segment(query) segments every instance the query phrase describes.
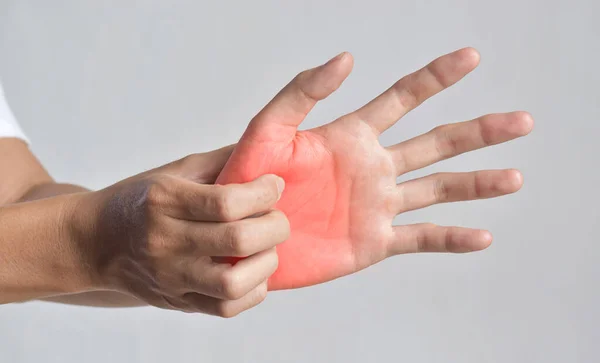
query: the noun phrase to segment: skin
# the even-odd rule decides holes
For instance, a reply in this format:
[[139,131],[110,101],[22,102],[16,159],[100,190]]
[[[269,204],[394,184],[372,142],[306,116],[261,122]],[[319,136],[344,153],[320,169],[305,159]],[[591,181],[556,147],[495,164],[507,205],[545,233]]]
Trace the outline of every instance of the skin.
[[338,88],[352,69],[352,57],[346,52],[324,65],[298,74],[252,121],[237,146],[193,155],[132,177],[99,191],[54,182],[22,141],[0,138],[0,248],[0,304],[38,299],[93,306],[135,306],[149,304],[162,308],[232,317],[264,300],[268,290],[302,287],[326,281],[358,271],[392,255],[415,252],[466,252],[484,249],[492,242],[488,231],[425,224],[392,226],[395,215],[437,203],[495,197],[517,191],[522,185],[522,175],[514,170],[437,174],[395,185],[397,176],[468,151],[514,139],[532,131],[532,117],[523,112],[489,115],[464,123],[441,126],[425,134],[390,147],[380,146],[378,135],[427,98],[458,81],[478,64],[479,56],[473,49],[464,49],[438,59],[424,69],[406,77],[365,106],[326,125],[306,131],[297,131],[298,125],[315,104]]
[[[274,247],[289,237],[289,223],[283,213],[272,208],[286,184],[276,175],[264,175],[248,183],[224,186],[212,184],[231,152],[232,147],[194,155],[127,179],[100,191],[91,192],[79,187],[54,183],[22,142],[14,139],[0,139],[0,151],[7,151],[12,158],[2,158],[0,168],[12,177],[2,179],[3,186],[19,185],[19,188],[3,187],[4,191],[17,190],[21,192],[4,192],[0,212],[0,304],[38,299],[74,304],[98,306],[135,306],[148,304],[163,308],[231,317],[260,303],[266,296],[267,288],[266,279],[277,269],[278,259]],[[218,256],[245,256],[244,261],[233,266],[220,260]]]
[[[26,144],[22,140],[11,138],[0,138],[0,154],[7,157],[0,158],[0,170],[5,177],[0,182],[0,213],[2,206],[61,195],[87,191],[87,189],[74,185],[56,183],[31,152]],[[69,304],[106,307],[129,307],[146,305],[145,303],[131,296],[111,291],[93,291],[89,292],[40,298],[42,300]],[[20,296],[15,299],[21,301],[26,300]],[[22,223],[19,217],[18,222]]]
[[356,272],[393,255],[418,252],[468,252],[482,250],[490,245],[492,237],[488,231],[456,227],[437,226],[430,223],[394,226],[393,219],[398,214],[440,203],[496,197],[518,191],[524,181],[518,170],[489,170],[464,173],[441,173],[397,184],[396,177],[462,153],[508,141],[527,134],[532,130],[533,120],[527,112],[516,112],[488,115],[470,121],[438,127],[425,134],[389,147],[382,146],[378,141],[379,135],[428,98],[457,82],[478,65],[480,56],[473,48],[465,48],[438,58],[425,67],[403,78],[363,107],[325,125],[301,132],[298,126],[318,101],[325,98],[338,88],[350,73],[353,63],[352,55],[343,53],[322,66],[302,72],[277,95],[251,122],[217,180],[221,184],[246,182],[266,173],[277,174],[286,180],[286,190],[276,207],[285,213],[291,225],[291,238],[277,247],[280,262],[278,270],[269,278],[269,290],[297,288],[321,283]]

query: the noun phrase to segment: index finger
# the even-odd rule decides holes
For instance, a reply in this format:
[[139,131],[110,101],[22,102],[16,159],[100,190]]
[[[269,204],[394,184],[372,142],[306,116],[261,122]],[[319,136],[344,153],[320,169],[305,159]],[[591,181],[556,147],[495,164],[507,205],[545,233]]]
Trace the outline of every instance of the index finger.
[[359,118],[369,124],[379,132],[383,132],[394,124],[407,113],[421,104],[427,99],[456,83],[475,68],[479,62],[479,54],[474,48],[464,48],[447,54],[436,59],[423,68],[402,78],[387,90],[364,106],[354,112]]
[[243,219],[270,210],[279,199],[283,190],[285,183],[282,178],[275,175],[270,174],[261,176],[247,183],[222,185],[212,185],[198,184],[188,180],[183,181],[173,190],[172,201],[166,211],[168,215],[174,218],[186,220],[200,221],[229,222]]

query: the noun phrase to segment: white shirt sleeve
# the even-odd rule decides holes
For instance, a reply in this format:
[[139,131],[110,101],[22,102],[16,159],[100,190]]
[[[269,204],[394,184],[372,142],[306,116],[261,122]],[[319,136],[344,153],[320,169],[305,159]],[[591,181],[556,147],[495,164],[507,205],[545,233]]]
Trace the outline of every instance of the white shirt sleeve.
[[8,105],[4,96],[4,92],[0,83],[0,138],[7,137],[18,138],[24,140],[25,142],[29,142],[25,135],[21,129]]

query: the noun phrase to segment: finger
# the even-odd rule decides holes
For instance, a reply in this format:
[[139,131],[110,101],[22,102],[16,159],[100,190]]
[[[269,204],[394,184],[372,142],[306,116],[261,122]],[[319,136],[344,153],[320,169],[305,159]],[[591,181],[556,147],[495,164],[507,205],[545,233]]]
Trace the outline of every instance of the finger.
[[360,119],[368,123],[378,132],[382,132],[389,128],[403,116],[429,98],[460,80],[477,66],[479,62],[479,54],[474,48],[464,48],[438,58],[423,68],[401,79],[383,93],[355,112]]
[[352,69],[353,61],[352,56],[345,52],[340,54],[323,65],[304,71],[299,74],[275,96],[251,122],[247,132],[252,137],[256,139],[258,137],[272,140],[292,139],[298,126],[318,101],[324,99],[337,89],[347,77]]
[[181,238],[184,242],[185,254],[199,256],[224,256],[245,257],[271,248],[287,240],[290,235],[290,226],[287,218],[283,212],[276,210],[272,210],[258,217],[242,219],[238,221],[222,223],[200,222],[194,222],[174,220],[170,223],[170,230],[181,231]]
[[209,152],[194,154],[190,155],[176,162],[178,169],[178,175],[201,184],[213,184],[229,158],[235,147],[235,145],[229,145]]
[[194,292],[217,298],[231,300],[239,299],[255,288],[273,274],[277,268],[278,264],[278,257],[275,249],[271,248],[241,260],[234,265],[226,263],[207,263],[203,260],[193,264],[187,270],[185,280],[189,286],[184,287],[185,292]]
[[491,170],[461,173],[439,173],[401,183],[397,186],[398,196],[398,213],[401,213],[426,207],[434,204],[459,201],[464,201],[497,197],[516,192],[522,187],[523,181],[522,175],[518,170]]
[[432,224],[413,224],[415,225],[394,226],[394,236],[389,245],[388,251],[389,255],[424,252],[442,252],[461,253],[477,251],[487,248],[492,243],[492,236],[488,231],[458,227],[451,227],[439,226]]
[[387,148],[390,152],[397,168],[398,175],[422,168],[442,160],[470,151],[505,142],[528,134],[533,128],[533,118],[526,112],[519,111],[508,113],[486,115],[470,121],[439,126],[429,132],[406,141]]
[[180,176],[193,181],[204,184],[212,184],[222,169],[236,145],[229,145],[218,149],[203,153],[192,154],[180,159],[161,166],[147,171],[138,175],[168,174]]
[[263,175],[248,183],[221,185],[204,185],[184,180],[179,180],[172,190],[168,192],[172,195],[171,202],[166,211],[169,216],[179,219],[199,221],[207,221],[228,222],[242,219],[256,214],[265,212],[271,209],[279,199],[285,184],[282,178],[275,175]]
[[226,318],[234,317],[244,311],[254,307],[261,303],[267,297],[267,283],[265,281],[240,299],[236,300],[222,300],[211,297],[193,293],[186,294],[183,298],[189,307],[194,311]]

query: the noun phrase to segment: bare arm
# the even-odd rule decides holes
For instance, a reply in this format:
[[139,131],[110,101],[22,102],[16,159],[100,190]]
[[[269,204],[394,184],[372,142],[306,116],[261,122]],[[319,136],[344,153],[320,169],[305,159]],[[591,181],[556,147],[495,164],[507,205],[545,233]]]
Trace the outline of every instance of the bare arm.
[[[224,186],[212,183],[231,153],[232,146],[206,153],[190,155],[180,160],[134,176],[98,191],[86,191],[80,187],[54,184],[51,180],[21,142],[0,140],[0,151],[7,151],[2,158],[6,180],[23,193],[14,193],[15,188],[3,188],[4,205],[0,206],[0,304],[40,299],[95,306],[128,306],[141,304],[136,300],[161,308],[231,317],[255,306],[264,300],[267,292],[267,281],[277,267],[278,259],[274,247],[289,238],[289,224],[284,214],[274,208],[282,193],[284,181],[275,175],[265,175],[247,183]],[[246,257],[237,263],[218,262],[213,256]]]
[[[79,186],[67,184],[60,184],[55,182],[32,153],[23,141],[12,138],[0,138],[0,176],[0,207],[10,204],[41,199],[59,195],[82,192],[88,190]],[[95,291],[73,294],[66,294],[64,290],[61,295],[43,298],[41,300],[70,304],[109,307],[124,307],[141,306],[147,305],[135,298],[118,292],[108,291]],[[38,212],[42,205],[34,204],[27,207],[27,215]],[[47,218],[45,222],[52,225],[47,226],[42,223],[38,228],[50,228],[58,222]],[[25,211],[11,207],[10,211],[3,211],[10,214]],[[47,207],[57,208],[58,205],[48,204]],[[19,259],[12,256],[13,262]],[[8,272],[4,271],[2,275],[7,276]],[[2,230],[2,236],[7,235]],[[33,207],[34,211],[28,211]]]
[[[44,298],[42,300],[67,304],[91,306],[102,307],[130,307],[143,306],[148,305],[143,302],[131,296],[119,292],[111,291],[90,291],[90,292],[62,295]],[[37,185],[30,189],[20,200],[20,202],[29,201],[61,195],[81,192],[89,190],[79,186],[68,184],[60,184],[53,182],[50,182]]]

